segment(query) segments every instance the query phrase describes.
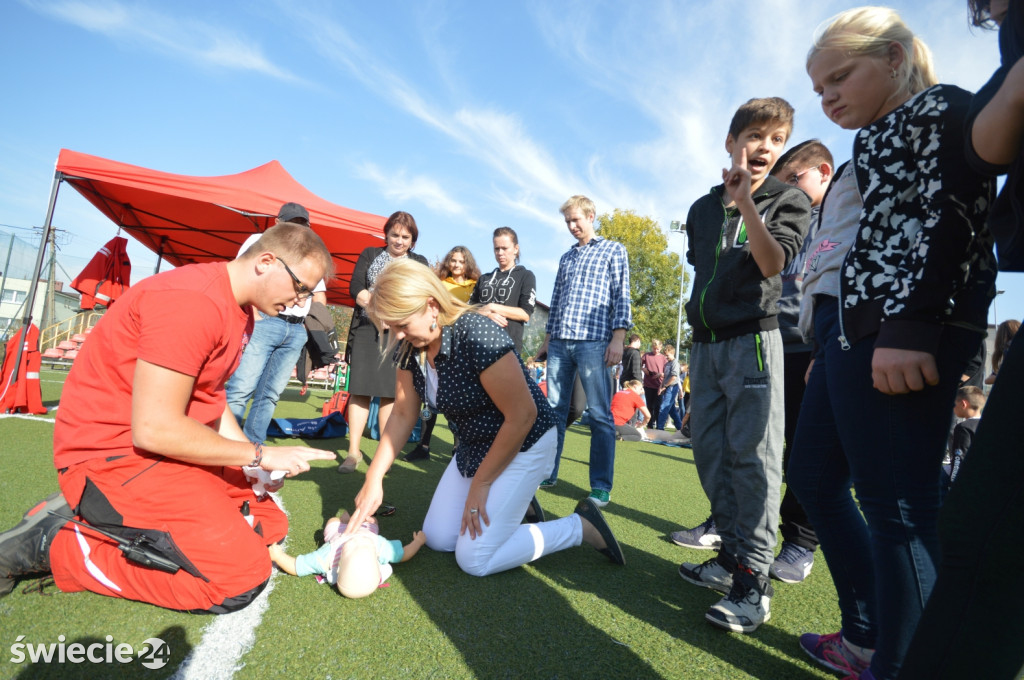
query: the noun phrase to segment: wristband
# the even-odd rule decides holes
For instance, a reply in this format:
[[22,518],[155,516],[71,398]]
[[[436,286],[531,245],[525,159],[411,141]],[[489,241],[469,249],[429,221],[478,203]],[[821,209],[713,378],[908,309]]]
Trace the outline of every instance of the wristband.
[[253,460],[248,466],[251,467],[259,468],[261,464],[263,456],[263,448],[261,443],[253,443],[255,450],[255,456]]

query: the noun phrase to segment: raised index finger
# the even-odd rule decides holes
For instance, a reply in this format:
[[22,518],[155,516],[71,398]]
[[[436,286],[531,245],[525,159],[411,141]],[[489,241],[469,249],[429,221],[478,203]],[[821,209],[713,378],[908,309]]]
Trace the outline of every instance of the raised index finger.
[[732,161],[734,165],[745,168],[747,163],[747,158],[746,147],[743,145],[737,145],[737,148],[734,148]]

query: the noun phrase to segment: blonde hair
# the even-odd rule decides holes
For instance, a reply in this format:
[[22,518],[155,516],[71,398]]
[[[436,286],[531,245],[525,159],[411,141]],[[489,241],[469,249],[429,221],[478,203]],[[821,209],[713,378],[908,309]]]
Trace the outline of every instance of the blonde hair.
[[[377,278],[373,287],[371,299],[365,310],[375,325],[394,324],[423,311],[431,299],[437,304],[439,311],[437,322],[442,326],[451,325],[463,314],[476,308],[452,297],[441,281],[429,267],[408,258],[402,258],[388,264]],[[387,333],[387,343],[384,348],[385,356],[390,355],[401,342],[400,358],[404,359],[412,348],[408,342],[398,340],[395,333]],[[381,334],[382,342],[385,334]]]
[[574,195],[565,202],[560,208],[560,213],[564,216],[569,210],[578,209],[586,216],[594,217],[596,214],[596,207],[592,200],[585,196],[581,195]]
[[831,49],[840,50],[851,56],[864,56],[888,60],[890,45],[897,44],[905,56],[893,77],[898,83],[896,95],[902,94],[909,97],[938,83],[934,72],[931,52],[924,42],[913,34],[896,11],[889,8],[867,6],[844,11],[826,22],[817,31],[806,61],[808,70],[814,57],[822,50]]
[[986,396],[983,390],[977,386],[969,385],[958,389],[956,397],[956,401],[966,401],[971,410],[982,410],[986,402]]
[[356,534],[345,543],[341,548],[336,579],[336,588],[346,598],[356,599],[365,597],[373,593],[380,585],[380,567],[375,546],[371,538]]
[[252,245],[241,255],[240,259],[253,258],[263,252],[271,252],[292,262],[292,267],[307,258],[311,259],[319,266],[323,268],[323,274],[320,278],[326,281],[332,279],[335,274],[332,256],[320,237],[309,226],[293,222],[284,222],[268,228],[253,245]]
[[624,382],[623,387],[631,389],[634,389],[643,385],[642,381],[632,379]]

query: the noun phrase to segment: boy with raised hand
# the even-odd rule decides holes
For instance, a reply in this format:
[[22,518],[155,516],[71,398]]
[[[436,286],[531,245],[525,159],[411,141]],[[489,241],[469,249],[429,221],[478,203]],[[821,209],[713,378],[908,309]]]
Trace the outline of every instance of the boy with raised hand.
[[691,431],[695,462],[722,542],[718,555],[702,564],[682,563],[678,572],[688,582],[727,593],[706,612],[706,620],[719,627],[738,632],[751,632],[770,617],[771,586],[767,572],[773,560],[780,499],[784,416],[782,343],[777,318],[781,284],[780,273],[800,250],[810,217],[810,201],[805,193],[769,175],[791,133],[794,109],[782,98],[752,99],[738,109],[731,122],[725,145],[733,166],[722,171],[723,182],[691,206],[686,223],[688,242],[687,259],[695,271],[694,295],[686,306],[694,333],[691,369],[693,423]]

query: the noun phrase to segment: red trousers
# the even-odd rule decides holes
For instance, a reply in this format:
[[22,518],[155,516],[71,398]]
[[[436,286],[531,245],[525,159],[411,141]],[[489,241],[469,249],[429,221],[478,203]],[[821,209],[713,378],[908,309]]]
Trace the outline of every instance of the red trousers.
[[[201,577],[180,569],[175,575],[128,562],[113,540],[70,522],[56,534],[50,549],[50,563],[57,587],[66,592],[86,590],[108,596],[141,601],[170,609],[221,613],[245,606],[270,577],[272,568],[267,546],[284,538],[288,530],[287,516],[270,498],[259,503],[240,468],[196,466],[161,457],[128,455],[90,461],[67,468],[59,477],[60,487],[72,509],[78,507],[89,480],[93,497],[102,496],[123,520],[123,526],[165,532]],[[252,528],[241,513],[243,502],[249,501]]]

